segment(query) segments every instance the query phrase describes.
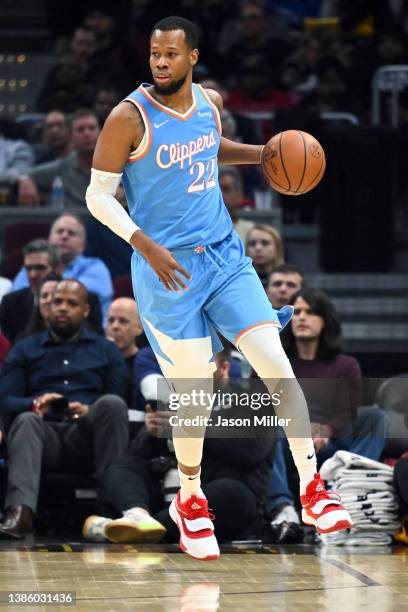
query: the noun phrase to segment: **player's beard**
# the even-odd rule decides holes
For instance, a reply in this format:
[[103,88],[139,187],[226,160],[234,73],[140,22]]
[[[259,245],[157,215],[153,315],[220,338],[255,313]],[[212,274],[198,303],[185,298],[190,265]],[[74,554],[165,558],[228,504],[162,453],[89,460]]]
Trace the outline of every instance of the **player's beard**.
[[180,79],[172,82],[166,86],[162,86],[155,81],[154,82],[154,91],[158,94],[164,96],[171,95],[179,91],[184,84],[187,78],[187,74]]

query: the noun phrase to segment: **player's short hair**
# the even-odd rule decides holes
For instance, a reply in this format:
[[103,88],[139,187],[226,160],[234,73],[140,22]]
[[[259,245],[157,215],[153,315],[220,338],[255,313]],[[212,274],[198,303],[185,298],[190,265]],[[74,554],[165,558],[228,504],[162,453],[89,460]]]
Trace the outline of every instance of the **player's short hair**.
[[150,35],[150,39],[156,30],[167,31],[181,30],[184,32],[186,44],[192,49],[198,48],[199,42],[199,32],[196,24],[189,20],[182,17],[174,16],[169,16],[156,23],[152,29]]

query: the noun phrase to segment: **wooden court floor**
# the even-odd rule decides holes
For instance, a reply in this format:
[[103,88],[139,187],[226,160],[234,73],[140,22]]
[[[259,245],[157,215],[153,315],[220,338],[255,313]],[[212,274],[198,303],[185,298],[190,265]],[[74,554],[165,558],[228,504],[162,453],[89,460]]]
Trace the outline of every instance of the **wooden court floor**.
[[324,548],[318,546],[276,547],[258,544],[226,546],[219,560],[208,562],[196,561],[178,552],[175,546],[145,545],[87,545],[70,542],[56,544],[48,542],[16,544],[3,541],[0,545],[0,580],[1,602],[5,601],[5,592],[36,591],[59,593],[69,591],[76,591],[76,604],[67,608],[59,605],[35,606],[0,604],[0,609],[34,610],[117,611],[137,610],[151,612],[210,612],[229,610],[236,612],[256,612],[281,610],[295,612],[330,610],[341,612],[370,610],[392,612],[408,610],[408,547],[362,548],[352,550]]

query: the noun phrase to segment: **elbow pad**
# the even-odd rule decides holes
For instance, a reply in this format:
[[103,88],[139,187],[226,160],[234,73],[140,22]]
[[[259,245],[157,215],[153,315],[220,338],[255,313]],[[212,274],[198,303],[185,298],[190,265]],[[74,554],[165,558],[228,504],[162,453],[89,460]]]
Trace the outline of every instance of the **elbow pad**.
[[122,174],[119,174],[92,169],[91,172],[91,180],[86,192],[86,201],[88,209],[95,218],[108,227],[115,233],[129,243],[134,232],[140,229],[132,220],[115,196],[118,187],[121,180]]

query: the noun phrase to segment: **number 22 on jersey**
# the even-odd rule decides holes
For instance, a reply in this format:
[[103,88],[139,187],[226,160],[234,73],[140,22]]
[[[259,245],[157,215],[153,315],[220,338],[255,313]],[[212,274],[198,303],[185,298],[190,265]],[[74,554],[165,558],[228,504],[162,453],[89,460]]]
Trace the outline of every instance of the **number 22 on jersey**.
[[189,193],[197,192],[212,188],[216,185],[214,177],[215,170],[216,158],[214,157],[205,163],[200,161],[194,163],[190,166],[189,173],[194,179],[188,189]]

